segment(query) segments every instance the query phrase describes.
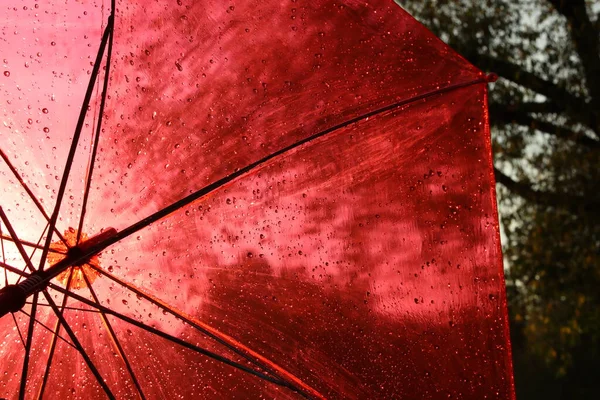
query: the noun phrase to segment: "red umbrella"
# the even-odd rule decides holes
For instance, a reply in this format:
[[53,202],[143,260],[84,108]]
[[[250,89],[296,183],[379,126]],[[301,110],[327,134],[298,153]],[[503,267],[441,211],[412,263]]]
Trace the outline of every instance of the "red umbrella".
[[12,398],[424,398],[513,398],[509,338],[487,114],[487,77],[445,45],[391,1],[359,1],[135,2],[56,2],[23,6],[3,1],[2,58],[1,196],[3,288],[0,293],[1,371],[0,396]]

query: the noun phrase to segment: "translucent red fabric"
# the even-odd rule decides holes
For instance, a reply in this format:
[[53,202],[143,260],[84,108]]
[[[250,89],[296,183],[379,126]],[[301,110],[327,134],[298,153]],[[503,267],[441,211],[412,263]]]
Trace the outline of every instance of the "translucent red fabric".
[[[120,231],[185,197],[224,179],[201,196],[101,251],[92,292],[83,282],[67,300],[56,286],[46,289],[59,306],[64,304],[64,318],[115,398],[297,398],[514,399],[506,307],[487,113],[487,85],[484,74],[456,54],[392,1],[222,1],[118,2],[110,30],[111,2],[37,2],[27,7],[2,0],[1,150],[6,158],[0,163],[1,205],[20,239],[34,244],[47,234],[47,221],[24,188],[25,183],[50,216],[55,204],[84,95],[104,31],[113,37],[106,101],[93,171],[91,166],[108,50],[103,53],[98,81],[93,91],[56,225],[59,233],[78,226],[83,205],[87,206],[82,232],[91,237],[110,227]],[[0,397],[91,398],[110,397],[40,293],[30,350],[26,352],[31,304],[0,319]],[[3,223],[2,264],[29,271]],[[206,354],[210,352],[259,372],[255,375]],[[2,285],[16,283],[20,275],[7,268]],[[25,246],[36,268],[43,250]],[[84,197],[86,178],[92,174],[89,198]],[[21,370],[25,358],[30,359],[27,375]],[[53,281],[58,288],[66,288],[66,282]]]

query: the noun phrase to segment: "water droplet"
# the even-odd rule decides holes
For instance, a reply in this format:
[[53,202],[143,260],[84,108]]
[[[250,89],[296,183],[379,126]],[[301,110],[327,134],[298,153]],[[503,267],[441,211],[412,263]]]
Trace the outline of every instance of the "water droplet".
[[49,110],[47,108],[43,108],[42,111],[44,114],[48,114]]
[[10,71],[4,71],[4,76],[9,77],[10,75]]
[[48,127],[44,127],[43,130],[45,133],[49,133],[49,128]]
[[124,299],[123,298],[122,302],[124,305],[128,305],[128,301]]

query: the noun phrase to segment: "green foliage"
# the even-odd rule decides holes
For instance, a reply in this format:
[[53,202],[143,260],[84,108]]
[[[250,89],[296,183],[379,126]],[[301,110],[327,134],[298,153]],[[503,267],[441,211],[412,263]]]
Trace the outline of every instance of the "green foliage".
[[600,123],[600,23],[598,17],[600,1],[568,0],[407,0],[398,2],[458,51],[483,70],[497,72],[502,78],[490,88],[490,112],[501,218],[505,234],[504,247],[517,391],[519,398],[598,398],[600,394],[598,375],[600,368]]

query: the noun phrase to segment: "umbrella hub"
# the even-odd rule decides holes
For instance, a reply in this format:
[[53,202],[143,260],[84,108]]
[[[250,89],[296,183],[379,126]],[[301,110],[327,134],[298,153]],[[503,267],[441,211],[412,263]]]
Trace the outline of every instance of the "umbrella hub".
[[118,233],[114,228],[107,228],[97,235],[90,238],[85,234],[78,235],[76,229],[70,228],[64,233],[64,241],[52,243],[47,260],[50,266],[43,270],[38,270],[32,273],[24,280],[16,284],[6,286],[0,289],[0,317],[10,312],[16,312],[24,306],[28,297],[45,289],[51,279],[56,278],[64,284],[69,286],[68,289],[78,289],[86,287],[97,279],[100,274],[100,251],[112,243],[111,238]]
[[[57,275],[56,279],[70,289],[79,289],[87,287],[86,279],[91,285],[101,274],[97,271],[100,267],[100,254],[96,254],[84,261],[74,264]],[[89,239],[87,234],[82,232],[79,238],[79,245],[78,242],[78,230],[70,226],[64,233],[65,242],[59,240],[52,243],[46,260],[51,267],[68,256],[72,256],[82,251],[82,247],[89,246]]]

